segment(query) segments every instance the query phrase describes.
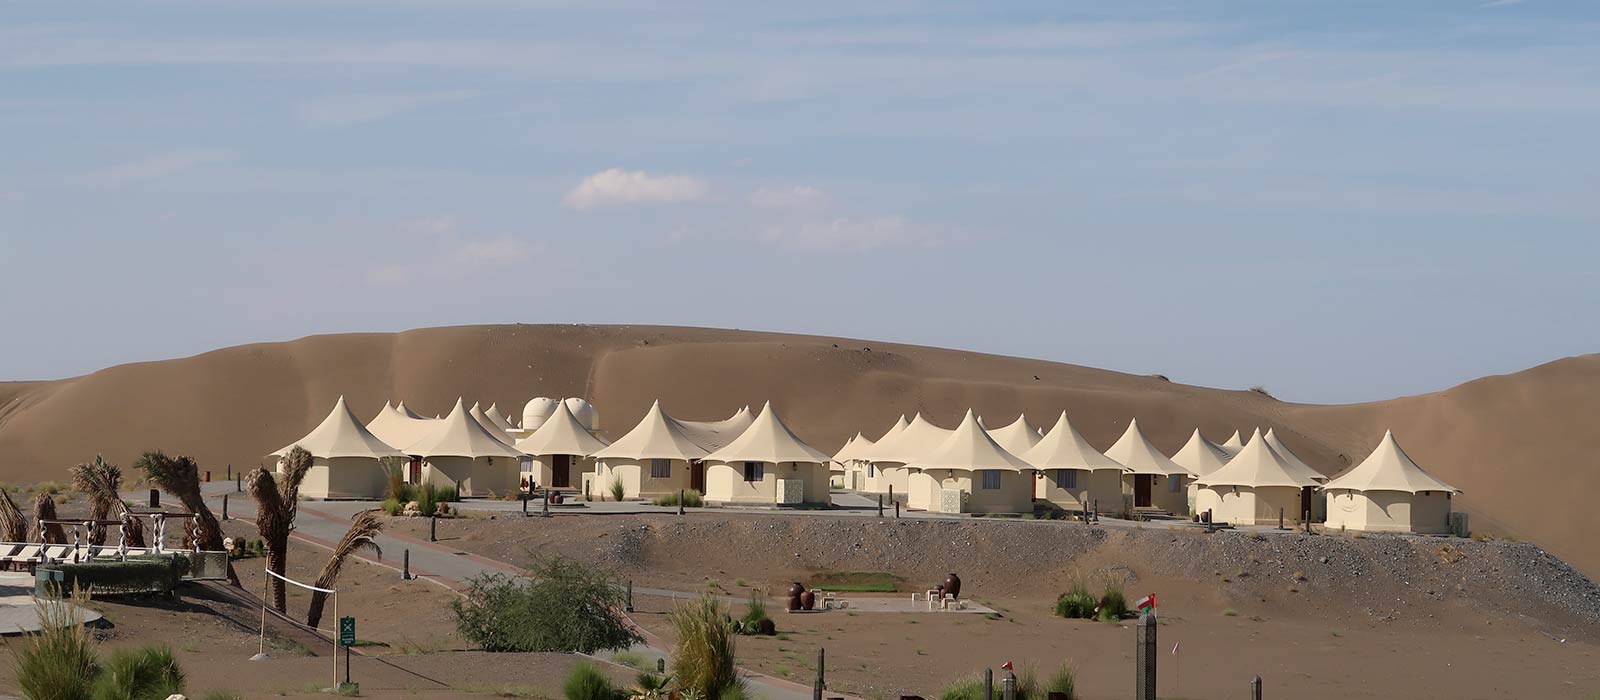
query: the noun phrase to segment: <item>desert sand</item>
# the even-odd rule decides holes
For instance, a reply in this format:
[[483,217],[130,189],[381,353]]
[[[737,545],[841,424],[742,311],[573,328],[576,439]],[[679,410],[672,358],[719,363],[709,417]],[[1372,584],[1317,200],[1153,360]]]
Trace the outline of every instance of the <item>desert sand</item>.
[[531,396],[585,396],[599,408],[601,426],[612,438],[629,429],[657,397],[677,418],[716,419],[771,399],[798,435],[824,449],[835,449],[859,429],[873,438],[901,414],[919,412],[951,428],[968,407],[1004,424],[1023,411],[1035,424],[1047,424],[1063,409],[1094,446],[1107,448],[1134,416],[1160,449],[1174,452],[1196,427],[1219,442],[1236,429],[1272,426],[1305,461],[1328,474],[1355,464],[1392,428],[1410,454],[1432,473],[1463,490],[1456,507],[1471,514],[1473,529],[1531,540],[1593,575],[1600,571],[1600,547],[1583,534],[1600,530],[1600,518],[1587,497],[1600,491],[1600,435],[1591,425],[1600,408],[1600,354],[1563,359],[1516,374],[1483,378],[1440,392],[1366,404],[1330,406],[1285,403],[1256,392],[1182,385],[1164,379],[1042,361],[860,340],[746,331],[644,326],[504,325],[423,329],[393,334],[330,335],[222,349],[189,358],[122,365],[68,380],[0,383],[0,480],[60,480],[65,466],[103,454],[125,465],[144,449],[158,448],[191,455],[220,477],[227,465],[249,465],[313,427],[341,394],[364,419],[388,400],[402,400],[421,413],[445,412],[458,396],[515,411]]

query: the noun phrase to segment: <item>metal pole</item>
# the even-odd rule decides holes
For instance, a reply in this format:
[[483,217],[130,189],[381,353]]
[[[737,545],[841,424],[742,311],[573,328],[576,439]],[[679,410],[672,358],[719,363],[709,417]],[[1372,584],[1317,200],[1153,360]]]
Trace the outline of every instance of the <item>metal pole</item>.
[[1014,673],[1008,670],[1002,681],[1003,696],[1003,700],[1017,700],[1016,693],[1016,679]]
[[1251,700],[1262,700],[1262,678],[1258,675],[1253,677],[1250,683],[1250,694]]
[[550,517],[549,503],[550,497],[550,492],[548,488],[546,488],[543,493],[542,506],[542,517]]
[[1278,530],[1282,530],[1286,529],[1284,525],[1284,509],[1280,507],[1279,511],[1279,517]]
[[265,636],[266,612],[267,601],[269,594],[269,582],[271,577],[264,572],[263,575],[263,587],[260,635],[260,647],[258,656],[265,657],[265,648],[264,644]]
[[[333,665],[333,688],[339,687],[338,674],[338,665],[339,635],[336,627],[333,636],[334,652],[332,661]],[[337,591],[335,589],[332,595],[333,603],[333,620],[339,620],[337,602]]]
[[984,700],[993,700],[993,670],[989,668],[985,668],[984,673]]
[[242,473],[234,476],[236,483],[236,492],[242,493]]
[[878,517],[883,518],[883,495],[878,493],[877,498],[877,513]]
[[825,648],[819,647],[817,662],[817,671],[812,694],[813,700],[822,700],[823,692],[825,685],[824,671],[825,657]]
[[1311,534],[1311,513],[1309,510],[1304,512],[1303,525],[1305,534]]
[[898,501],[895,501],[894,504],[895,514],[895,518],[898,519],[900,518],[900,505]]
[[226,521],[229,519],[228,510],[228,494],[222,494],[222,520]]
[[677,515],[684,515],[685,513],[684,501],[686,494],[685,489],[680,489],[679,497],[677,507]]
[[1136,629],[1136,700],[1156,700],[1157,655],[1157,627],[1155,617],[1148,612],[1139,617]]
[[625,612],[631,613],[634,612],[633,601],[633,583],[630,578],[627,582],[627,594],[625,608]]
[[403,563],[402,580],[411,580],[412,578],[409,567],[409,558],[410,560],[409,548],[405,548],[403,555]]
[[437,524],[437,513],[430,514],[430,527],[429,542],[437,542],[436,530]]
[[227,466],[227,473],[226,471],[227,478],[232,478],[233,474],[231,468],[231,462]]
[[521,508],[522,514],[526,517],[528,514],[528,501],[531,495],[530,493],[524,493],[521,498],[522,502]]

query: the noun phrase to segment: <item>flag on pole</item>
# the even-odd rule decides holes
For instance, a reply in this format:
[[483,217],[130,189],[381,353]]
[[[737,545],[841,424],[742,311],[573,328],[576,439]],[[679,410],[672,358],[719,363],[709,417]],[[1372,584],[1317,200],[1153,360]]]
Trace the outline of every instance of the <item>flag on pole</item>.
[[1139,613],[1154,613],[1157,605],[1156,595],[1152,593],[1136,601],[1136,608]]
[[1012,662],[1008,660],[1000,667],[1005,670],[1013,670],[1013,666]]

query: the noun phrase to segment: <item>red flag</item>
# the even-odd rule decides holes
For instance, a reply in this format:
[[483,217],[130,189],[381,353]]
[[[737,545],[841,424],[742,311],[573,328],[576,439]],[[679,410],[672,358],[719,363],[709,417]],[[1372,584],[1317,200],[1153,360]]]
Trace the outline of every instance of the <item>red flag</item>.
[[1001,668],[1007,670],[1012,670],[1013,666],[1012,662],[1008,660],[1008,661],[1003,664]]

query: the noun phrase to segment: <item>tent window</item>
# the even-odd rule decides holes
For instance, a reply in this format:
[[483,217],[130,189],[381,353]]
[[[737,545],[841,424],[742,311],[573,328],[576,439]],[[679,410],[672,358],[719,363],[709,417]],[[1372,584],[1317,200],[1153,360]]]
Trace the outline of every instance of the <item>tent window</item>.
[[867,477],[871,478],[875,477],[875,469],[874,465],[870,464],[867,467]]
[[987,490],[996,490],[1000,488],[1001,477],[999,470],[981,470],[981,488]]
[[1177,475],[1169,475],[1168,479],[1169,487],[1169,493],[1178,493],[1182,486],[1182,477]]
[[664,458],[653,458],[651,465],[651,478],[658,479],[663,479],[670,478],[671,474],[670,464],[672,460]]
[[744,480],[747,482],[761,482],[764,478],[764,463],[756,461],[748,461],[744,463]]
[[1057,470],[1055,475],[1056,487],[1062,489],[1077,489],[1077,470],[1063,469]]

